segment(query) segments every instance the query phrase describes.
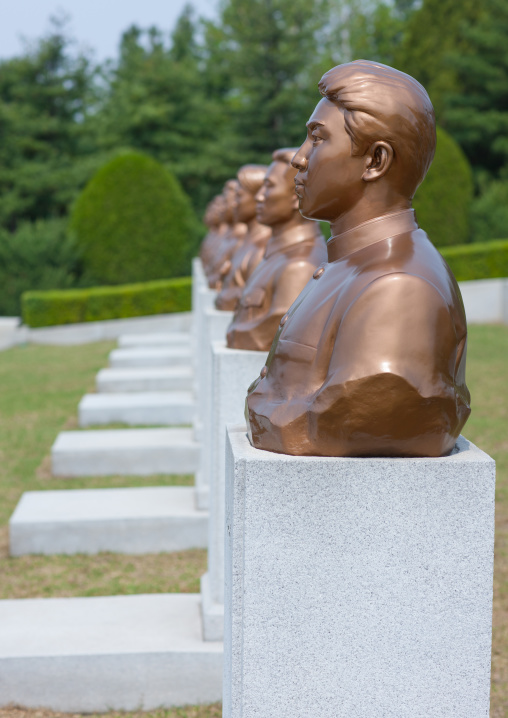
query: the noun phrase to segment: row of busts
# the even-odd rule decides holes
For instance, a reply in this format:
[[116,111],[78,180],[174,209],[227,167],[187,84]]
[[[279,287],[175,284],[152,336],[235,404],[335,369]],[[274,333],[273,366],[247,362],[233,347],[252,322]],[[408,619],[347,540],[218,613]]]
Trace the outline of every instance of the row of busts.
[[[218,290],[216,307],[235,311],[226,336],[229,348],[270,352],[260,375],[248,386],[245,412],[248,439],[255,448],[292,455],[319,456],[440,456],[450,453],[470,413],[470,396],[465,380],[467,325],[459,287],[448,266],[417,222],[410,204],[432,161],[436,143],[434,111],[426,91],[415,79],[388,66],[361,60],[331,68],[318,83],[322,97],[307,123],[306,138],[299,149],[276,150],[269,168],[245,165],[206,212],[210,230],[200,254],[210,286]],[[326,245],[316,220],[329,222],[332,236]]]
[[205,221],[210,230],[202,244],[200,255],[210,288],[218,291],[215,303],[217,309],[235,313],[227,334],[227,345],[231,348],[249,350],[268,351],[282,319],[320,264],[326,261],[326,244],[317,222],[306,219],[300,214],[294,183],[296,171],[290,164],[296,149],[281,149],[273,152],[273,162],[269,167],[249,164],[240,168],[236,178],[227,182],[222,193],[211,202],[205,215]]

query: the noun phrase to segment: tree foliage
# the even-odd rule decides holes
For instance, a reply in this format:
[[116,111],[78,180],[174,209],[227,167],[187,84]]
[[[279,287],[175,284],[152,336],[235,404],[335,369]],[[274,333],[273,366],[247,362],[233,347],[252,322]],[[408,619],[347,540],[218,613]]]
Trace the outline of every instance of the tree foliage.
[[59,22],[54,20],[52,34],[37,43],[21,57],[0,62],[0,225],[14,232],[20,221],[32,221],[53,217],[65,216],[74,197],[103,158],[95,156],[96,150],[85,121],[94,102],[94,70],[86,56],[70,54],[70,43]]
[[66,231],[66,219],[55,219],[51,220],[21,223],[14,234],[0,229],[0,315],[18,316],[20,312],[20,298],[23,292],[36,288],[43,290],[56,289],[64,289],[85,284],[82,265],[79,251],[74,241],[70,239]]
[[[54,19],[49,33],[15,58],[0,61],[0,257],[15,256],[16,242],[30,267],[37,264],[42,272],[30,274],[33,290],[46,285],[53,269],[47,250],[54,231],[53,219],[66,218],[80,192],[100,166],[123,153],[140,152],[162,164],[179,181],[199,214],[241,164],[267,162],[274,148],[299,145],[304,137],[305,123],[319,98],[317,83],[323,71],[338,63],[361,57],[391,64],[415,76],[428,89],[440,123],[463,149],[475,172],[476,196],[472,205],[473,236],[487,239],[503,232],[508,159],[508,54],[504,48],[508,29],[508,0],[462,0],[300,0],[221,0],[215,21],[199,19],[190,5],[185,8],[172,32],[156,28],[130,28],[121,39],[118,57],[98,68],[88,55],[76,50],[63,22]],[[419,217],[437,245],[449,240],[438,236],[443,220],[430,220],[425,205],[439,218],[449,206],[448,223],[460,204],[451,237],[463,242],[468,215],[460,198],[467,194],[447,162],[437,171],[439,155],[416,200]],[[61,287],[84,281],[72,262],[54,250],[64,270],[56,282]],[[175,249],[171,271],[182,272],[195,241],[194,230],[182,240],[182,258]],[[118,264],[109,281],[131,281]],[[146,249],[137,256],[150,256],[151,235],[145,234]],[[45,236],[39,245],[26,237]],[[124,243],[130,235],[122,223]]]

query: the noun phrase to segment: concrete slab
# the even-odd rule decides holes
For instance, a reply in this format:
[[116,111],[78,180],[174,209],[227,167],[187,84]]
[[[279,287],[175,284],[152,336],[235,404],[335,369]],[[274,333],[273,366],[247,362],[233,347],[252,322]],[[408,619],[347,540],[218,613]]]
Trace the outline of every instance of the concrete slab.
[[178,474],[195,473],[199,456],[199,445],[193,440],[192,429],[182,428],[153,428],[151,429],[131,429],[60,432],[52,448],[52,471],[55,476],[98,476],[122,474],[127,475],[147,476],[155,474]]
[[165,347],[190,346],[191,336],[191,332],[159,332],[157,333],[150,333],[144,334],[140,333],[132,334],[126,334],[119,337],[118,342],[118,346],[122,348],[135,347]]
[[95,425],[104,425],[114,423],[123,423],[129,425],[159,425],[191,424],[195,409],[194,400],[191,392],[174,391],[176,392],[145,392],[118,394],[88,394],[83,397],[78,407],[79,425],[83,427]]
[[28,554],[73,554],[78,553],[95,554],[103,551],[136,554],[181,551],[186,549],[207,547],[208,514],[195,508],[194,487],[149,487],[145,488],[130,488],[24,492],[9,522],[10,552],[13,557]]
[[35,329],[26,328],[26,333],[24,340],[31,343],[44,344],[69,345],[114,339],[126,334],[138,333],[183,332],[190,331],[192,320],[191,311],[182,313],[176,313],[82,323],[47,327]]
[[115,349],[109,354],[109,360],[111,368],[163,367],[183,366],[189,366],[191,362],[191,352],[190,347],[135,347]]
[[193,594],[158,594],[111,597],[7,600],[0,601],[0,705],[17,704],[32,708],[38,707],[67,712],[104,712],[112,710],[146,710],[177,705],[208,703],[220,700],[222,685],[222,643],[202,641],[199,606],[200,596]]
[[101,393],[114,393],[160,391],[191,391],[193,386],[193,372],[191,366],[181,366],[179,367],[163,367],[149,368],[121,369],[106,368],[99,371],[96,378],[97,391]]

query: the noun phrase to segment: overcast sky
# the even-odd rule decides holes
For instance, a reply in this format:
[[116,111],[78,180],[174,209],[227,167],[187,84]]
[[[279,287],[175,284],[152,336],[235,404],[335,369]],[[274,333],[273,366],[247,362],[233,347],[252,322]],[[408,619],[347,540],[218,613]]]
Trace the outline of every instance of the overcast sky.
[[[94,48],[98,62],[115,56],[121,33],[133,23],[143,27],[156,25],[165,31],[171,31],[187,0],[0,0],[0,57],[7,58],[19,54],[23,49],[22,36],[31,41],[40,37],[49,29],[49,16],[62,11],[71,17],[70,31],[83,47]],[[217,0],[190,0],[199,15],[213,18],[217,5]]]

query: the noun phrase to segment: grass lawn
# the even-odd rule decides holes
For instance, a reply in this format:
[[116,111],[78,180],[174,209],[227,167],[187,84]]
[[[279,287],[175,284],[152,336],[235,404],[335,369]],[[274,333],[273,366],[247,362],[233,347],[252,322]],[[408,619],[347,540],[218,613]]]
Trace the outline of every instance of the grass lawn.
[[[222,718],[222,709],[221,704],[217,704],[205,706],[192,706],[180,708],[168,709],[160,709],[148,712],[136,712],[130,713],[116,712],[111,712],[107,714],[107,718]],[[0,718],[75,718],[78,714],[67,714],[42,710],[30,710],[15,707],[11,708],[0,709]],[[87,718],[93,718],[98,714],[87,714]]]
[[[0,525],[3,529],[3,550],[0,542],[0,597],[95,595],[167,591],[197,591],[197,579],[204,571],[206,556],[204,551],[182,552],[178,554],[162,554],[139,557],[108,554],[90,557],[24,557],[12,559],[7,556],[5,525],[23,490],[150,485],[191,484],[191,477],[153,477],[142,479],[126,477],[55,479],[49,475],[48,451],[61,428],[74,428],[78,401],[86,391],[93,389],[95,373],[104,365],[113,343],[99,343],[79,347],[21,347],[0,353]],[[464,432],[468,438],[497,460],[496,530],[491,718],[508,718],[508,327],[492,326],[474,326],[470,328],[467,380],[472,396],[472,414]],[[125,714],[109,713],[108,718],[149,716],[155,718],[220,718],[220,705]],[[63,714],[7,709],[0,711],[0,718],[59,718]]]
[[162,592],[199,592],[199,577],[206,571],[206,551],[200,550],[145,556],[128,556],[104,553],[98,556],[29,556],[14,558],[8,557],[7,522],[23,491],[32,490],[168,485],[193,485],[193,476],[126,477],[122,476],[61,479],[51,477],[49,451],[59,431],[65,428],[77,429],[77,406],[84,393],[93,390],[96,372],[107,364],[107,355],[115,345],[112,341],[86,345],[66,347],[28,345],[0,352],[0,598],[107,595]]

